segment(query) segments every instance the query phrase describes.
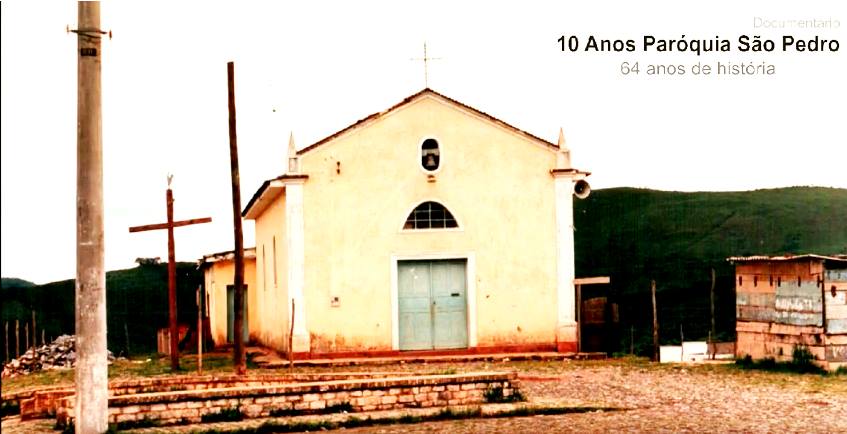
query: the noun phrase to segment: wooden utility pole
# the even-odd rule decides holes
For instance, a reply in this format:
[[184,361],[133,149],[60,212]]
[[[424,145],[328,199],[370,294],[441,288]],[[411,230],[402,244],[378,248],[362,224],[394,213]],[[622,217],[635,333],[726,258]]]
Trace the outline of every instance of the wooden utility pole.
[[8,334],[9,328],[8,321],[4,321],[5,329],[4,339],[5,347],[5,357],[4,362],[8,363],[9,359],[9,332]]
[[28,351],[30,343],[29,338],[29,324],[25,322],[24,326],[25,336],[25,345],[24,352]]
[[655,280],[651,280],[652,311],[653,315],[653,361],[659,361],[659,338],[658,321],[657,314],[656,291],[656,284]]
[[15,341],[16,343],[15,348],[16,358],[20,358],[20,352],[19,339],[20,335],[19,330],[19,320],[15,319]]
[[168,175],[168,188],[166,191],[166,200],[167,222],[165,223],[137,226],[128,228],[130,233],[154,230],[167,229],[168,235],[168,292],[169,314],[169,344],[171,365],[171,369],[175,371],[179,369],[179,358],[177,316],[176,275],[175,244],[173,231],[175,227],[191,225],[211,222],[212,218],[208,217],[178,221],[173,221],[173,193],[170,187],[172,176]]
[[100,433],[108,430],[108,409],[106,293],[104,259],[102,127],[101,120],[101,54],[100,2],[78,2],[78,9],[78,80],[77,147],[77,224],[75,314],[77,364],[75,374],[76,403],[75,408],[75,426],[78,433]]
[[228,99],[228,115],[230,150],[233,223],[235,244],[234,255],[234,307],[235,311],[234,320],[234,350],[233,361],[235,372],[240,375],[246,373],[246,365],[243,332],[244,287],[242,219],[241,212],[240,187],[236,127],[236,115],[234,85],[234,62],[227,62]]

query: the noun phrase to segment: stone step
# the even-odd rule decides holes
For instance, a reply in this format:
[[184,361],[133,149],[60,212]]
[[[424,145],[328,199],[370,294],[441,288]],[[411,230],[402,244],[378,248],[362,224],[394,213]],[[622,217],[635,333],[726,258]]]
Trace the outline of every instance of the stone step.
[[[319,412],[347,411],[352,412],[476,404],[483,403],[494,390],[493,396],[508,399],[518,391],[517,373],[511,372],[478,372],[452,375],[407,375],[399,377],[367,378],[234,387],[127,394],[109,397],[109,421],[125,427],[141,423],[165,425],[196,423],[233,416],[251,418]],[[73,424],[75,403],[73,395],[59,399],[57,411],[57,426],[67,427]]]

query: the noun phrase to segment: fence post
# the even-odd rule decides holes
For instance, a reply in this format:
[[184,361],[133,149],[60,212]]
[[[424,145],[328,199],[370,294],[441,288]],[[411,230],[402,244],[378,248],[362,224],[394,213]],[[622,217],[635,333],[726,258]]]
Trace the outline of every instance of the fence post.
[[652,309],[653,311],[653,361],[659,361],[659,344],[658,321],[657,315],[656,292],[656,284],[655,280],[651,280]]
[[295,302],[292,297],[291,304],[291,321],[289,333],[289,369],[293,371],[294,363],[293,338],[293,333],[295,314]]

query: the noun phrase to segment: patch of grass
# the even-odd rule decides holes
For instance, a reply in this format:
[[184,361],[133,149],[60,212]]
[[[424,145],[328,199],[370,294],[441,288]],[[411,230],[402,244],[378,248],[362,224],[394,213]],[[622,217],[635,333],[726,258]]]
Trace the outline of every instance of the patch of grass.
[[[134,357],[128,360],[116,360],[109,367],[109,380],[158,377],[162,376],[194,374],[197,369],[197,358],[195,354],[181,354],[180,359],[180,368],[177,372],[171,371],[169,357],[154,353]],[[27,375],[19,375],[13,378],[4,378],[2,384],[2,389],[5,393],[51,385],[73,387],[74,381],[74,369],[58,369],[35,372]],[[232,357],[230,353],[215,352],[203,354],[203,374],[225,374],[232,373]],[[251,369],[251,371],[264,371],[260,369]]]
[[753,360],[749,354],[742,358],[736,359],[735,366],[742,369],[749,370],[753,369],[774,372],[805,374],[829,375],[827,371],[814,363],[815,357],[805,346],[797,345],[793,349],[791,362],[779,362],[771,357],[757,360]]
[[57,431],[61,432],[61,434],[74,434],[75,432],[75,428],[73,423],[66,425],[62,425],[57,422],[54,426],[53,428],[56,432]]
[[620,411],[620,409],[608,407],[544,407],[538,408],[521,407],[511,410],[499,413],[493,416],[498,418],[505,417],[525,417],[541,415],[555,415],[580,413]]
[[156,420],[150,419],[149,417],[145,416],[142,420],[121,422],[116,424],[110,424],[108,433],[116,433],[125,430],[156,427],[160,426],[160,422]]
[[[437,413],[429,415],[405,415],[398,417],[376,419],[352,417],[343,421],[336,422],[325,420],[294,422],[287,422],[269,421],[257,427],[243,429],[232,431],[227,430],[226,433],[247,434],[261,434],[320,431],[327,430],[347,429],[398,424],[415,424],[423,422],[470,419],[484,417],[480,409],[457,410],[446,408]],[[543,407],[539,408],[522,407],[490,416],[495,418],[512,417],[522,417],[540,415],[554,415],[574,413],[584,413],[598,411],[615,411],[619,409],[600,407]],[[215,434],[225,432],[218,430],[208,430],[201,433],[208,434]]]
[[239,408],[227,408],[215,413],[212,413],[201,416],[201,421],[205,423],[210,422],[229,422],[240,421],[244,419],[244,415]]
[[490,403],[522,402],[526,400],[520,391],[516,389],[512,389],[511,394],[505,395],[503,386],[489,387],[484,393],[485,402]]

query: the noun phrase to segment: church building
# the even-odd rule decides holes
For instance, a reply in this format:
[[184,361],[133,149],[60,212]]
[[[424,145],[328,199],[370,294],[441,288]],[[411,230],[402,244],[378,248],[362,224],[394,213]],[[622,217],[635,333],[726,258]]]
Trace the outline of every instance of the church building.
[[384,111],[371,115],[299,151],[291,138],[287,172],[264,182],[243,210],[243,217],[255,221],[255,277],[247,292],[249,339],[282,352],[288,351],[290,329],[296,358],[397,355],[404,351],[474,353],[520,351],[577,351],[574,281],[573,198],[588,196],[587,172],[574,169],[561,131],[556,145],[430,89],[426,88]]

